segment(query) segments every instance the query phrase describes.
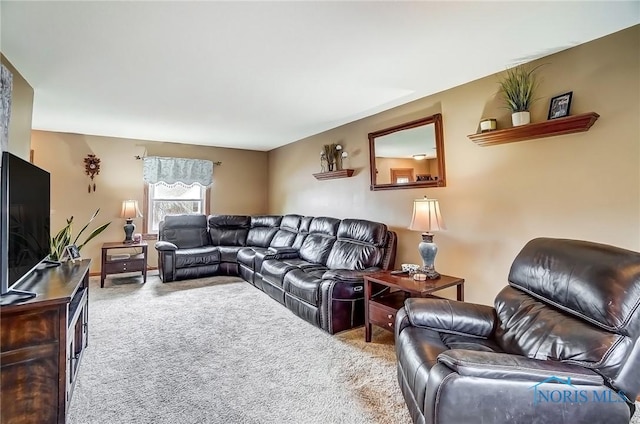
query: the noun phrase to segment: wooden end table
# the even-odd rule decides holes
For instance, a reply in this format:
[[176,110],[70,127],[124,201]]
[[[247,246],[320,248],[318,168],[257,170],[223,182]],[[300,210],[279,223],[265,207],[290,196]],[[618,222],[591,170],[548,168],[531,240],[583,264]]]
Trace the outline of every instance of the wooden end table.
[[[417,281],[407,274],[392,274],[389,270],[375,273],[364,276],[365,288],[365,342],[371,342],[372,323],[392,332],[395,330],[395,319],[397,311],[403,307],[405,299],[412,297],[437,297],[431,293],[450,287],[457,286],[457,300],[464,301],[464,279],[446,275],[441,275],[440,279],[421,281]],[[372,298],[372,283],[377,283],[395,290],[380,297]]]
[[[103,288],[105,279],[108,274],[115,274],[133,272],[141,272],[143,277],[143,283],[146,283],[147,271],[147,253],[148,245],[146,241],[142,241],[138,243],[110,242],[102,244],[101,277],[100,287]],[[122,249],[127,248],[142,248],[142,253],[129,256],[128,258],[119,258],[114,255],[109,255],[109,250]]]

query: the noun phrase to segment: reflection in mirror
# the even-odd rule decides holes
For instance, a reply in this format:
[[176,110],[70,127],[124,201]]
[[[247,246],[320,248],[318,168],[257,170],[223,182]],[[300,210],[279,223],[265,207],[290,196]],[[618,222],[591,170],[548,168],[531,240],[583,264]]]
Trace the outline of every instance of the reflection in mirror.
[[425,187],[445,187],[444,151],[441,113],[432,116],[369,134],[371,174],[371,190]]

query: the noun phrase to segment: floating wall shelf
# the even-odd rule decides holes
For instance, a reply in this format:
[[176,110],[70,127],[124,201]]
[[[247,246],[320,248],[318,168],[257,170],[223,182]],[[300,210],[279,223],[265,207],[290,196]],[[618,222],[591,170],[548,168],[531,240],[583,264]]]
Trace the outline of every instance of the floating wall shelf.
[[352,169],[345,169],[341,170],[312,174],[318,180],[325,180],[330,179],[345,178],[353,176],[354,170]]
[[578,115],[561,118],[504,129],[469,135],[468,138],[480,146],[487,146],[529,140],[547,137],[588,131],[595,121],[600,117],[596,112],[591,112]]

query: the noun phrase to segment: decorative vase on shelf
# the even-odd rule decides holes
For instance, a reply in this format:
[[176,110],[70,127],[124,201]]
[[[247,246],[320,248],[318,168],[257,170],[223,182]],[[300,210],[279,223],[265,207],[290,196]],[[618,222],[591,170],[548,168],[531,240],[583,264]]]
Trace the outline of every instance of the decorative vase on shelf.
[[528,111],[523,111],[519,112],[516,112],[512,113],[512,123],[514,127],[517,126],[525,125],[530,123],[530,112]]
[[348,154],[345,150],[341,153],[340,160],[341,169],[345,169],[348,168],[347,160],[348,156]]

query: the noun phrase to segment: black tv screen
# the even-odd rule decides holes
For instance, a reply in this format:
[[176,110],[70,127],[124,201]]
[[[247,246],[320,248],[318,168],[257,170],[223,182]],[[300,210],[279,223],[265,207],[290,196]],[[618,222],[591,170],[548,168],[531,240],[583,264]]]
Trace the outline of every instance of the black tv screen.
[[1,176],[2,236],[2,256],[5,272],[2,273],[2,294],[30,273],[40,262],[48,257],[50,249],[50,174],[36,166],[8,152],[3,152],[1,167]]

